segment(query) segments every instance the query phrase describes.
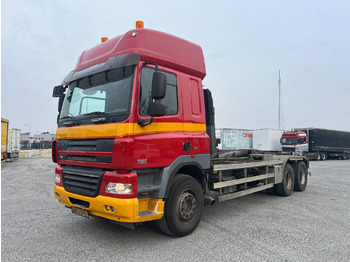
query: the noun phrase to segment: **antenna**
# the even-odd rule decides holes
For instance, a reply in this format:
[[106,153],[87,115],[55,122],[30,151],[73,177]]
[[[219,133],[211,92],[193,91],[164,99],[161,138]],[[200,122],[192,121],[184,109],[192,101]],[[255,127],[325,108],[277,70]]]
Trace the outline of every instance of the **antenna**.
[[283,130],[284,128],[284,120],[283,115],[282,98],[282,93],[281,78],[280,69],[279,71],[279,78],[278,82],[279,88],[279,101],[278,118],[278,128],[279,130]]

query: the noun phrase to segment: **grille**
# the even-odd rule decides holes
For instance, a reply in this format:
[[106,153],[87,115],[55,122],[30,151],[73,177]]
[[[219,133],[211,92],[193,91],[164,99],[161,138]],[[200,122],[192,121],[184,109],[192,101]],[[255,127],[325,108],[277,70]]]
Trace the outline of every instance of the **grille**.
[[[63,152],[58,155],[59,160],[75,161],[95,163],[101,163],[112,164],[112,158],[111,153],[113,152],[114,144],[114,139],[75,139],[69,140],[65,139],[63,140],[58,140],[57,145],[58,151],[65,151],[63,154]],[[93,152],[100,152],[105,154],[104,156],[98,155],[93,155]],[[83,152],[90,152],[89,156],[83,153]]]
[[98,195],[101,184],[102,178],[105,171],[101,169],[88,168],[82,167],[77,168],[72,166],[65,166],[62,170],[63,185],[66,191],[77,194],[91,197],[95,197]]
[[295,148],[287,147],[282,147],[282,150],[285,152],[294,152],[295,150]]
[[75,139],[71,140],[59,140],[57,146],[58,150],[75,151],[86,151],[107,152],[113,152],[114,140],[114,139]]
[[64,160],[79,161],[89,162],[102,163],[112,163],[112,157],[98,156],[92,156],[74,155],[60,155],[60,159]]

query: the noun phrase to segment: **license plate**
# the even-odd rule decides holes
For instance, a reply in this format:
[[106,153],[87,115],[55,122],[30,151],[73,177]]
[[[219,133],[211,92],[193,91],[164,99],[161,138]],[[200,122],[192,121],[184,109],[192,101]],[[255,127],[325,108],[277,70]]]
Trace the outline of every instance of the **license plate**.
[[73,206],[71,209],[73,213],[84,217],[87,218],[89,218],[89,213],[85,210],[81,208]]

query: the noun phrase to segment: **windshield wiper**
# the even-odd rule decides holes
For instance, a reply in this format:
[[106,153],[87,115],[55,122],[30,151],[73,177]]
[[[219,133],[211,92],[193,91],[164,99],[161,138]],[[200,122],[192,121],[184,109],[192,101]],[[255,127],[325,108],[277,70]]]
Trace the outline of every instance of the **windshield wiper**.
[[68,125],[72,125],[76,124],[76,118],[73,116],[67,116],[60,118],[60,122],[62,120],[67,120],[69,121],[64,121],[63,124],[67,126]]
[[96,111],[94,112],[89,113],[83,115],[85,116],[92,115],[94,115],[98,116],[99,115],[103,117],[99,117],[91,119],[91,122],[96,123],[103,122],[107,122],[105,121],[109,120],[109,122],[113,122],[113,120],[110,116],[110,115],[104,112],[98,111]]

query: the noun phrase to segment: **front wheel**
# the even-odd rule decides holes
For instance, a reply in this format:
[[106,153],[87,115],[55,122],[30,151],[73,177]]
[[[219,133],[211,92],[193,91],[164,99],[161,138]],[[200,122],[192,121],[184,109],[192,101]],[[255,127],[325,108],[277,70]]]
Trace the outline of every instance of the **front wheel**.
[[204,205],[204,200],[202,188],[196,179],[188,175],[178,174],[175,178],[171,187],[168,199],[166,199],[164,210],[164,214],[162,219],[157,221],[157,226],[163,233],[178,237],[185,236],[193,232],[200,222],[202,216]]

